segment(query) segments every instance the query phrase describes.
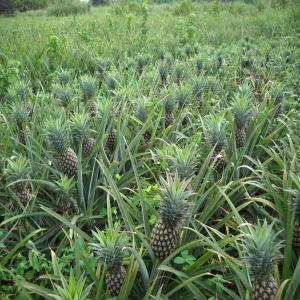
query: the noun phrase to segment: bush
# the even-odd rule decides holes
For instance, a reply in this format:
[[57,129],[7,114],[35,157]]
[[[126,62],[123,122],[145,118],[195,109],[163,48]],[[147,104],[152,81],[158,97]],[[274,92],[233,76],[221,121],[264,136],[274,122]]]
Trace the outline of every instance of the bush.
[[64,0],[62,1],[58,1],[54,4],[48,8],[48,15],[53,16],[60,16],[75,15],[88,13],[90,10],[90,3],[81,2],[76,0],[75,1],[69,0]]

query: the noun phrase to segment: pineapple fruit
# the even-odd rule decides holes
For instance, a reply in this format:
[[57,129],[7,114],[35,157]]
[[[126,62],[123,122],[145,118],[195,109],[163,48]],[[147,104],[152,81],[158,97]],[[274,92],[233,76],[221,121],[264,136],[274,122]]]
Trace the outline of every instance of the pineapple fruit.
[[215,162],[214,168],[215,168],[218,173],[222,173],[226,165],[226,145],[227,147],[226,131],[223,116],[219,115],[212,115],[211,117],[206,120],[205,136],[211,147],[214,147],[214,153],[212,158]]
[[72,89],[69,85],[65,86],[61,85],[62,84],[55,83],[52,87],[52,92],[55,98],[59,100],[64,107],[67,107],[72,99],[73,97],[73,93]]
[[169,256],[175,248],[178,241],[181,229],[181,225],[187,209],[187,199],[192,195],[191,191],[187,190],[190,181],[181,181],[176,173],[174,177],[167,175],[167,179],[165,180],[161,177],[161,194],[162,196],[160,208],[160,216],[153,229],[151,235],[151,246],[153,251],[156,256],[163,260]]
[[24,157],[20,156],[15,160],[11,160],[8,162],[8,166],[5,172],[7,176],[9,182],[12,183],[15,189],[17,195],[23,205],[26,205],[30,200],[31,199],[30,190],[27,180],[29,179],[30,169],[28,161],[24,158]]
[[247,93],[238,93],[235,97],[232,108],[232,112],[234,117],[235,123],[235,134],[236,146],[237,148],[241,148],[245,146],[246,142],[246,128],[250,117],[251,111],[249,96],[249,92]]
[[26,125],[28,118],[28,112],[26,108],[22,103],[16,102],[11,108],[11,110],[12,116],[15,121],[18,133],[18,139],[21,144],[25,145],[26,143],[26,129],[27,131]]
[[164,104],[165,111],[164,120],[164,124],[165,128],[167,128],[172,125],[174,124],[174,114],[173,114],[175,107],[175,102],[172,96],[168,96],[165,101]]
[[258,222],[257,225],[247,225],[248,231],[243,232],[243,238],[244,252],[245,254],[244,259],[252,280],[251,300],[264,300],[262,299],[274,300],[277,294],[278,286],[272,275],[273,269],[275,265],[280,257],[280,250],[282,246],[282,242],[277,240],[277,238],[280,232],[273,232],[273,225],[268,225],[266,220],[262,223]]
[[114,151],[117,137],[117,132],[115,128],[111,128],[109,131],[109,132],[106,142],[106,146],[110,152],[113,152]]
[[298,256],[300,255],[300,199],[299,197],[295,197],[291,202],[295,209],[295,220],[293,238],[293,247],[295,251]]
[[97,82],[96,78],[93,77],[88,75],[84,75],[80,77],[80,84],[82,91],[83,95],[83,99],[89,104],[91,116],[95,116],[96,114],[97,109],[97,105],[94,100],[97,90]]
[[45,131],[49,144],[51,145],[54,151],[54,156],[57,162],[59,168],[63,173],[69,177],[77,176],[77,156],[73,149],[69,147],[69,140],[66,125],[62,123],[61,119],[50,119],[47,124]]
[[83,153],[84,157],[87,157],[91,155],[93,151],[96,144],[96,142],[90,135],[89,116],[85,114],[76,113],[72,118],[71,123],[72,133],[74,140],[75,144],[80,144],[82,141]]
[[118,296],[126,276],[126,270],[123,265],[123,260],[124,254],[123,249],[127,244],[127,236],[121,233],[115,229],[114,230],[106,229],[105,231],[101,231],[97,229],[97,232],[93,231],[93,235],[96,239],[98,243],[91,243],[92,250],[93,250],[101,262],[106,264],[108,272],[107,272],[105,281],[108,292],[113,296]]

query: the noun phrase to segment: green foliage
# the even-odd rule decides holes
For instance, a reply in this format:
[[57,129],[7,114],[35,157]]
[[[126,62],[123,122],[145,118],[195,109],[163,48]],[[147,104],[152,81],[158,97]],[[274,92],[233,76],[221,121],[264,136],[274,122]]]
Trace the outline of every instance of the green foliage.
[[55,1],[55,3],[49,6],[47,12],[49,16],[56,16],[56,17],[72,15],[79,15],[88,13],[90,10],[90,4],[88,3],[82,2],[79,0],[64,0],[60,1]]

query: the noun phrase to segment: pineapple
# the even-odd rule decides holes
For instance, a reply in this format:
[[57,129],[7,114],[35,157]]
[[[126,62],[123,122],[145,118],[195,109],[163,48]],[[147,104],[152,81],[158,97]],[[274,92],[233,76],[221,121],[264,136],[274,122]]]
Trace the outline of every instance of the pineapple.
[[98,257],[101,262],[107,264],[107,272],[105,281],[108,292],[113,296],[118,296],[126,276],[126,270],[123,265],[123,259],[124,255],[123,248],[127,245],[128,241],[126,234],[119,233],[119,231],[115,229],[114,230],[106,229],[105,231],[101,231],[97,229],[97,232],[93,231],[93,235],[96,239],[98,243],[90,243],[92,249]]
[[117,133],[116,129],[112,128],[111,128],[108,135],[106,143],[107,148],[111,151],[109,152],[113,152],[115,147],[117,137]]
[[57,83],[58,83],[63,86],[66,86],[70,84],[72,80],[72,74],[70,70],[65,70],[67,69],[60,68],[57,73],[57,75],[56,79]]
[[174,117],[173,112],[175,108],[175,102],[172,96],[167,96],[167,97],[164,103],[165,113],[164,120],[164,124],[165,128],[167,128],[172,125],[174,124]]
[[28,161],[24,158],[24,157],[20,156],[15,160],[11,160],[8,162],[8,166],[5,172],[7,176],[8,180],[14,187],[17,195],[23,205],[26,205],[30,200],[31,199],[30,190],[27,180],[29,179],[30,169]]
[[105,74],[109,68],[111,64],[111,61],[109,59],[103,58],[97,58],[96,61],[96,68],[98,72],[99,76],[99,80],[101,84],[104,80],[105,76]]
[[300,198],[298,197],[294,197],[296,198],[292,199],[291,204],[294,206],[295,210],[295,221],[293,239],[293,247],[298,256],[299,254],[300,256]]
[[180,181],[177,172],[173,178],[168,174],[166,181],[161,177],[161,193],[162,197],[160,207],[160,216],[153,229],[151,235],[151,246],[153,251],[156,256],[163,260],[168,257],[175,248],[178,241],[181,229],[181,225],[187,209],[187,200],[192,194],[187,188],[190,182],[189,180],[184,181]]
[[29,82],[24,82],[26,81],[20,80],[13,88],[15,96],[14,94],[14,96],[19,100],[23,102],[26,102],[30,96],[31,93],[30,84]]
[[85,114],[76,113],[72,118],[71,122],[72,132],[75,144],[79,144],[82,142],[83,147],[83,151],[84,157],[87,157],[91,155],[96,144],[96,143],[95,139],[91,138],[90,135],[89,121],[89,116]]
[[69,141],[67,133],[66,125],[62,124],[61,119],[50,119],[47,124],[45,131],[49,144],[51,145],[54,151],[54,156],[57,162],[59,168],[63,173],[69,177],[76,176],[77,172],[77,156],[73,149],[69,147]]
[[86,75],[82,75],[80,79],[80,84],[83,94],[83,96],[84,100],[88,102],[89,104],[91,116],[95,116],[96,102],[95,104],[94,98],[96,94],[97,90],[97,81],[94,77]]
[[22,103],[16,102],[13,106],[12,104],[11,110],[12,116],[14,119],[15,120],[18,133],[18,139],[21,144],[26,145],[26,129],[27,131],[26,125],[28,118],[28,113],[26,107],[21,104]]
[[78,209],[76,201],[73,197],[73,193],[75,185],[73,178],[69,178],[66,176],[61,176],[60,180],[55,182],[57,187],[55,191],[57,192],[58,207],[66,214],[71,214],[77,211]]
[[72,99],[73,97],[73,93],[72,88],[68,85],[64,86],[60,84],[54,84],[52,87],[52,92],[55,98],[59,100],[65,108],[66,107],[67,107]]
[[[136,115],[137,119],[141,121],[144,124],[147,120],[148,111],[147,102],[145,101],[141,101],[137,106]],[[143,135],[144,141],[146,144],[151,138],[151,134],[149,131],[145,131]]]
[[178,64],[180,65],[176,65],[175,68],[174,72],[176,83],[179,85],[181,83],[185,76],[185,70],[184,65]]
[[251,114],[251,110],[249,98],[249,94],[244,94],[240,93],[238,94],[237,94],[233,103],[232,110],[234,117],[236,129],[235,130],[235,136],[236,144],[237,148],[241,148],[245,146],[246,142],[246,129],[247,123],[249,120]]
[[166,85],[167,83],[168,76],[169,72],[169,65],[166,63],[161,63],[159,67],[159,73],[161,81],[162,86],[163,85]]
[[223,116],[219,115],[211,115],[206,121],[205,136],[211,147],[215,147],[214,148],[213,160],[215,160],[215,164],[214,166],[216,170],[218,173],[222,173],[226,165],[226,148],[227,144],[226,135],[226,130],[224,126],[224,120]]
[[278,288],[277,284],[272,275],[273,269],[275,265],[280,258],[280,250],[283,246],[281,241],[277,241],[277,238],[280,232],[273,232],[273,225],[268,225],[266,220],[262,223],[258,222],[258,224],[253,226],[248,224],[248,232],[243,232],[243,238],[244,252],[245,254],[244,259],[250,275],[252,282],[251,300],[264,300],[262,299],[274,300],[276,296]]

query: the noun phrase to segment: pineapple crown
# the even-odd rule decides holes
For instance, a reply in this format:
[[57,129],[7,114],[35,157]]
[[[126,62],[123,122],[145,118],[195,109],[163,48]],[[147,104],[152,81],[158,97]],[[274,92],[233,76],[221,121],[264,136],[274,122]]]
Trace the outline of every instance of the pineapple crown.
[[59,196],[57,197],[61,200],[66,201],[72,201],[75,207],[78,205],[73,197],[73,194],[75,186],[75,182],[74,182],[73,178],[68,178],[67,176],[63,175],[62,175],[60,179],[61,180],[55,181],[56,185],[55,191],[57,192]]
[[112,272],[117,271],[120,269],[124,255],[124,248],[128,243],[128,237],[124,233],[120,233],[118,229],[110,229],[106,228],[105,231],[101,231],[98,229],[92,232],[98,243],[89,243],[92,249],[98,257],[101,262],[106,263],[109,271]]
[[57,154],[62,153],[66,150],[69,145],[69,138],[67,132],[67,126],[62,121],[62,119],[51,119],[47,122],[45,130],[45,134],[47,138],[49,143]]
[[182,180],[186,180],[187,178],[192,176],[195,170],[196,165],[197,157],[196,149],[194,145],[189,145],[183,148],[179,148],[178,146],[175,146],[174,153],[170,158],[171,168],[173,172],[177,172],[180,179]]
[[70,70],[66,70],[66,69],[61,68],[57,71],[57,75],[56,80],[59,84],[64,85],[70,84],[72,80],[72,74]]
[[263,223],[258,222],[255,226],[247,224],[246,229],[243,230],[243,240],[242,238],[245,253],[244,258],[246,264],[248,268],[249,272],[252,277],[256,279],[260,279],[265,278],[271,275],[274,266],[281,257],[280,250],[283,246],[283,242],[277,240],[278,236],[281,232],[280,231],[275,233],[273,231],[273,223],[270,226],[265,219]]
[[95,62],[97,70],[99,71],[97,72],[103,73],[109,68],[112,63],[111,62],[108,58],[96,58],[96,62]]
[[187,88],[180,88],[180,89],[176,91],[174,96],[176,100],[176,101],[178,104],[179,108],[183,108],[186,103],[189,96],[189,92]]
[[[7,176],[8,180],[12,183],[21,180],[28,179],[29,175],[31,171],[28,160],[24,157],[23,156],[19,156],[16,160],[10,160],[8,161],[8,165],[4,172]],[[15,184],[19,185],[18,184],[20,185],[25,184],[21,182]]]
[[71,127],[72,135],[76,143],[81,143],[79,142],[84,141],[90,137],[89,132],[90,128],[89,123],[89,115],[85,113],[75,113],[71,121]]
[[73,91],[70,85],[63,86],[60,84],[55,84],[52,86],[52,90],[54,97],[61,101],[64,106],[67,106],[71,100],[73,96]]
[[172,95],[168,95],[165,99],[164,102],[165,112],[168,113],[172,113],[174,111],[176,104]]
[[20,102],[15,102],[11,107],[11,113],[16,123],[18,128],[23,128],[28,119],[28,112],[25,106]]
[[147,119],[148,111],[148,105],[146,100],[144,101],[140,101],[138,104],[136,111],[136,116],[141,122],[145,123]]
[[160,215],[163,222],[169,225],[174,227],[181,223],[187,209],[187,199],[192,195],[192,191],[186,190],[191,180],[180,180],[179,176],[176,172],[174,178],[168,175],[166,180],[161,177],[161,186],[160,190],[162,198],[160,208]]
[[31,92],[30,86],[30,82],[21,80],[17,82],[17,83],[10,87],[11,92],[13,96],[15,96],[18,100],[22,101],[26,101],[30,96]]
[[235,121],[238,128],[244,128],[249,119],[251,115],[251,108],[249,99],[247,96],[243,96],[237,95],[234,100],[233,103],[232,108],[232,112],[234,116]]
[[162,80],[165,81],[167,78],[169,71],[169,65],[166,63],[161,63],[159,66],[159,74]]
[[223,148],[227,146],[226,130],[224,118],[222,115],[211,115],[206,119],[205,126],[204,131],[205,129],[205,135],[208,142],[218,151],[222,150]]
[[115,77],[111,75],[107,77],[107,84],[110,90],[116,90],[118,85],[118,84],[117,80],[114,78]]
[[89,75],[84,75],[80,77],[80,85],[83,92],[84,101],[85,100],[90,100],[95,96],[97,88],[97,79]]
[[284,96],[283,85],[279,83],[275,83],[272,87],[271,91],[271,95],[273,102],[274,100],[275,105],[282,104],[284,100]]
[[196,97],[201,96],[205,89],[205,86],[203,82],[201,81],[203,80],[196,80],[193,85],[192,88],[193,95]]

